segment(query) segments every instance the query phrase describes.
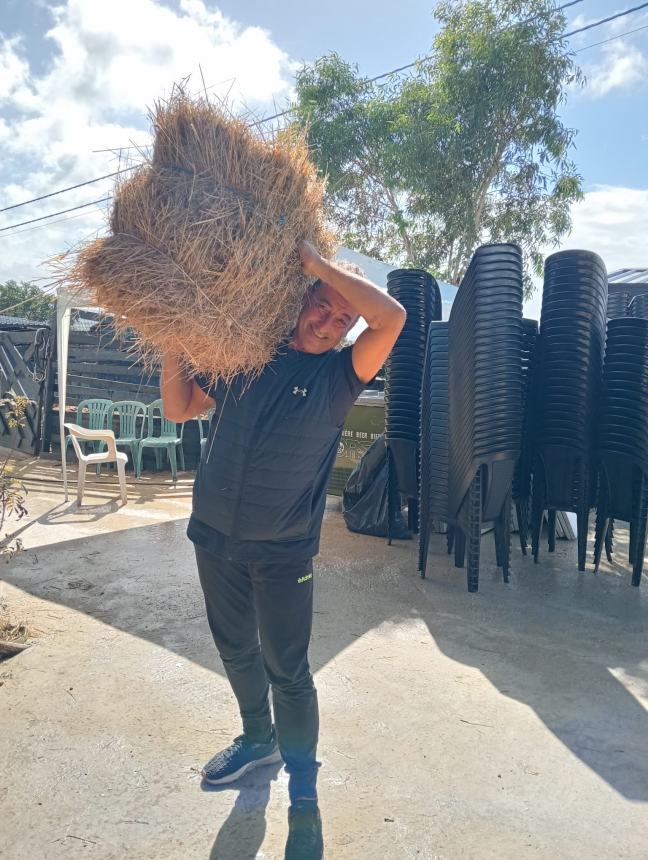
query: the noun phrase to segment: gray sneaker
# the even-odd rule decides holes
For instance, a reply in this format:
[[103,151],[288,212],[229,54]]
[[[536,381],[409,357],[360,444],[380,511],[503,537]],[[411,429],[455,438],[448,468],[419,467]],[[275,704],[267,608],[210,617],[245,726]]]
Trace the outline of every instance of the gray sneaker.
[[230,783],[235,781],[254,768],[279,762],[281,758],[274,733],[272,739],[269,743],[261,743],[253,742],[244,735],[237,737],[231,745],[214,756],[202,769],[202,776],[205,782],[214,785],[220,785]]

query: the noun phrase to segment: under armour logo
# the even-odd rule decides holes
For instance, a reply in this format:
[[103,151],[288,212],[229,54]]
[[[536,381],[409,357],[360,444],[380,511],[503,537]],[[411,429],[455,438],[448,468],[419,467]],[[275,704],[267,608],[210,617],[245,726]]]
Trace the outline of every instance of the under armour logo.
[[297,395],[301,394],[302,397],[306,397],[308,392],[308,390],[306,387],[302,388],[295,386],[292,391],[292,395]]

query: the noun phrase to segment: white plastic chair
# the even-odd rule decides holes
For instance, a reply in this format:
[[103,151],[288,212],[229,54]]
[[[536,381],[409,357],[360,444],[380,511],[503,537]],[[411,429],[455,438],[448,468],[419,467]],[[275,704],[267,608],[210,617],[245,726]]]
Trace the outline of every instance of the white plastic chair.
[[[86,467],[90,464],[115,462],[117,467],[122,503],[126,504],[127,496],[125,468],[128,458],[126,453],[117,451],[115,436],[113,430],[88,429],[73,423],[65,423],[78,459],[78,475],[77,502],[80,507],[82,503],[86,471]],[[105,443],[107,450],[88,454],[83,453],[79,441],[100,441]]]

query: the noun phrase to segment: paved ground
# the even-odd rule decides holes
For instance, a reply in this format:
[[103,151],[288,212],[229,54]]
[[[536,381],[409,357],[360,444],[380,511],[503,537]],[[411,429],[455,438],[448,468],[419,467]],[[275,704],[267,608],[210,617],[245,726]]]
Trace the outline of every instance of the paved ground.
[[[321,704],[321,800],[328,857],[334,860],[424,858],[646,858],[648,849],[648,611],[646,587],[631,589],[620,546],[617,565],[596,575],[575,572],[575,545],[559,542],[555,556],[544,555],[539,568],[515,550],[511,585],[503,586],[493,566],[491,536],[484,536],[481,591],[467,595],[463,573],[450,567],[441,537],[434,539],[429,579],[423,583],[416,575],[414,542],[388,548],[382,540],[349,535],[338,513],[328,514],[317,572],[316,618],[312,657]],[[35,860],[82,857],[116,860],[237,860],[282,858],[286,829],[287,782],[282,770],[266,768],[229,790],[203,790],[196,768],[238,731],[235,706],[210,639],[185,528],[190,502],[190,481],[130,483],[129,504],[121,510],[113,501],[115,478],[106,479],[88,499],[100,505],[81,511],[63,501],[53,468],[42,466],[29,480],[31,521],[21,524],[26,551],[5,569],[0,601],[33,626],[38,640],[27,652],[0,665],[0,856],[9,860]]]

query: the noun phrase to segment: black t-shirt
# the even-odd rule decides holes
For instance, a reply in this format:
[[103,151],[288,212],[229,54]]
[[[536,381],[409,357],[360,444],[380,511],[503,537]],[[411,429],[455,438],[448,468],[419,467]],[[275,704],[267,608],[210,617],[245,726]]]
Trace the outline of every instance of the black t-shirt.
[[[194,509],[187,531],[190,540],[212,554],[232,560],[250,563],[284,559],[309,559],[318,553],[320,524],[325,504],[326,489],[335,458],[343,425],[347,415],[364,386],[353,369],[351,347],[317,356],[283,346],[258,379],[250,382],[241,378],[226,386],[220,383],[215,387],[208,386],[203,378],[196,377],[197,384],[216,401],[217,407],[211,434],[203,453],[204,457],[219,457],[219,428],[223,432],[220,420],[224,410],[236,409],[237,397],[255,398],[260,402],[267,396],[270,389],[276,390],[283,379],[288,380],[287,405],[299,405],[303,422],[307,425],[303,410],[321,410],[322,403],[327,403],[331,424],[330,445],[312,475],[314,521],[305,537],[287,540],[279,539],[249,540],[226,534],[212,523],[203,522],[196,514],[196,506],[200,511],[200,498],[194,497]],[[197,477],[195,492],[202,494],[213,492],[211,484],[203,477],[200,482]],[[295,457],[299,457],[299,445],[308,445],[308,438],[303,438],[295,442]],[[258,454],[259,439],[249,442]],[[281,409],[282,400],[278,400],[274,409]]]

